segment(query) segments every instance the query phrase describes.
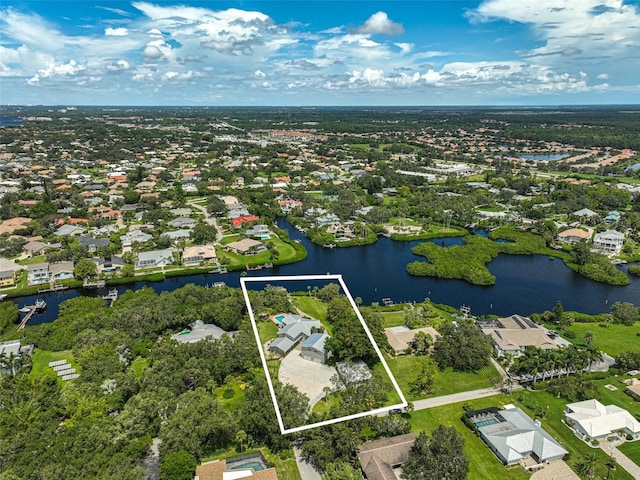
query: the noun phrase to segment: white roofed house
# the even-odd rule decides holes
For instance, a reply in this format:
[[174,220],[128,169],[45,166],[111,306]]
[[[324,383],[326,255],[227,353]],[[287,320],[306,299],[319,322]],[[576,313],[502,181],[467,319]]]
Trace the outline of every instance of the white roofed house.
[[566,422],[574,431],[584,439],[603,439],[615,432],[622,431],[626,435],[630,435],[635,439],[640,439],[640,423],[626,410],[614,405],[604,405],[597,400],[592,399],[567,405],[565,410]]
[[27,266],[28,278],[28,285],[34,285],[48,283],[50,278],[49,267],[49,263],[45,262],[41,263],[33,264]]
[[528,318],[515,314],[508,317],[484,321],[478,324],[484,333],[490,336],[493,342],[495,352],[498,357],[508,354],[518,357],[522,355],[527,347],[535,347],[543,349],[555,349],[559,346],[547,335],[546,331],[533,322]]
[[609,230],[600,233],[596,233],[593,240],[593,247],[604,252],[605,254],[618,255],[622,249],[624,242],[624,234],[613,230]]
[[140,230],[134,230],[127,233],[120,238],[123,247],[131,247],[135,243],[139,243],[143,244],[148,242],[153,238],[151,234],[146,233]]

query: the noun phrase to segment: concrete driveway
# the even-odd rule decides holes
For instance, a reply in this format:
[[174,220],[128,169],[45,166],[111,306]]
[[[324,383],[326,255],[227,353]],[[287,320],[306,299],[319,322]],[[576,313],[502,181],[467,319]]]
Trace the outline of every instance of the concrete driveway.
[[320,400],[324,397],[323,388],[327,386],[333,388],[330,378],[337,373],[335,368],[320,364],[300,357],[300,350],[294,348],[281,362],[278,373],[278,380],[284,384],[290,384],[309,397],[309,407],[310,409]]

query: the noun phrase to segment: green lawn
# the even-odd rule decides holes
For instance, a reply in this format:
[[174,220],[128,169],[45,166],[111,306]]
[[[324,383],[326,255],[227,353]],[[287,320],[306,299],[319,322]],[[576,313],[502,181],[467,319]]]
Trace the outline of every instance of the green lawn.
[[[235,377],[225,384],[225,385],[215,388],[214,393],[215,397],[221,403],[223,407],[231,412],[237,413],[239,410],[238,405],[246,401],[245,395],[244,394],[245,384],[243,379],[239,377]],[[270,398],[267,407],[271,407]]]
[[[607,379],[594,381],[595,384],[598,390],[598,400],[605,405],[614,404],[629,411],[633,416],[640,416],[640,402],[635,401],[634,399],[625,393],[626,385],[621,382],[629,377],[626,375],[621,375],[616,377],[610,377]],[[615,391],[605,388],[608,383],[618,388]]]
[[[592,332],[594,335],[594,343],[599,349],[614,357],[625,351],[640,351],[640,322],[632,326],[627,326],[619,324],[609,324],[606,328],[597,323],[582,323],[574,322],[567,330],[574,332],[576,335],[575,339],[568,339],[573,343],[583,343],[584,336],[586,332]],[[558,327],[552,325],[548,325],[549,328],[553,329]]]
[[277,337],[279,328],[273,322],[269,320],[259,321],[258,320],[257,325],[259,334],[262,344],[266,343],[269,340]]
[[39,256],[23,259],[17,262],[18,263],[22,265],[30,265],[38,263],[46,262],[46,257],[45,255],[41,255]]
[[402,311],[380,312],[384,321],[383,327],[385,328],[404,325],[405,313],[402,309]]
[[[253,255],[242,255],[223,250],[217,250],[218,256],[221,263],[225,264],[225,259],[232,265],[251,266],[262,265],[266,263],[271,263],[276,260],[285,262],[295,258],[297,254],[296,249],[291,245],[282,241],[280,238],[274,235],[268,242],[272,242],[279,255],[277,259],[273,258],[270,251],[266,250]],[[229,240],[229,237],[224,237],[222,241],[223,244],[229,243],[238,239]]]
[[[444,372],[438,371],[434,379],[433,394],[427,395],[426,398],[436,396],[446,395],[465,391],[491,387],[497,382],[493,381],[501,377],[491,363],[477,373],[457,372],[447,368]],[[387,361],[388,365],[406,398],[411,401],[420,399],[425,397],[420,395],[416,396],[410,392],[410,383],[414,381],[420,370],[420,365],[422,361],[431,361],[430,357],[419,357],[412,355],[404,355]]]
[[[518,466],[506,468],[489,449],[480,438],[461,422],[461,417],[463,413],[462,403],[458,403],[414,412],[409,416],[413,432],[425,431],[429,433],[441,424],[453,427],[462,435],[465,441],[465,452],[469,458],[470,466],[468,478],[474,480],[487,479],[516,480],[529,478],[531,475]],[[500,395],[491,397],[474,400],[468,403],[475,409],[485,408],[494,406],[498,407],[509,402],[509,397],[505,395]]]
[[327,304],[316,298],[307,296],[294,296],[292,299],[294,303],[301,311],[305,313],[311,317],[321,321],[322,322],[326,321]]
[[635,441],[633,442],[627,442],[619,446],[618,447],[618,451],[619,450],[632,460],[632,461],[638,465],[640,465],[640,441]]
[[140,378],[144,369],[147,368],[148,364],[148,360],[142,357],[138,357],[132,361],[130,365],[130,368],[136,378]]
[[65,359],[73,367],[79,372],[78,365],[76,364],[71,350],[55,352],[48,351],[36,348],[34,351],[32,359],[32,368],[30,374],[33,377],[38,377],[46,375],[56,377],[56,373],[48,366],[49,362]]

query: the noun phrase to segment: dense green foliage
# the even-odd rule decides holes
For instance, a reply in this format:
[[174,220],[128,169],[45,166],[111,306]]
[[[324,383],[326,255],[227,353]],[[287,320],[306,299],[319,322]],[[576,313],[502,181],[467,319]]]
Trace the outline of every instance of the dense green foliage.
[[628,273],[635,276],[640,276],[640,265],[630,265],[628,268]]
[[443,479],[460,480],[466,479],[469,469],[469,461],[464,451],[464,439],[454,427],[448,427],[441,424],[428,436],[425,432],[421,432],[417,437],[408,459],[403,466],[403,478],[407,480],[439,480]]
[[434,276],[439,278],[462,279],[476,285],[490,285],[495,283],[495,278],[485,266],[501,253],[514,254],[545,254],[557,256],[563,255],[546,247],[544,239],[538,235],[502,228],[491,232],[491,238],[497,240],[506,240],[502,242],[496,242],[478,235],[468,235],[463,238],[464,244],[447,247],[442,247],[430,242],[421,243],[411,250],[414,254],[426,257],[429,263],[416,261],[407,265],[407,272],[412,275],[421,276]]
[[488,336],[483,334],[472,321],[462,320],[457,323],[448,323],[441,326],[440,331],[441,336],[435,341],[433,357],[441,370],[451,366],[454,370],[465,371],[477,371],[487,364],[492,350],[491,343]]

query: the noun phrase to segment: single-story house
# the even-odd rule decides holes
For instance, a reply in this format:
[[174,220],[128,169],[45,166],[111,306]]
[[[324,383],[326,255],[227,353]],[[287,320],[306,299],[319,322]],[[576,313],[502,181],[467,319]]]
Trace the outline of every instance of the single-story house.
[[629,395],[637,401],[640,401],[640,383],[637,379],[633,379],[631,383],[627,386],[626,391]]
[[593,240],[593,247],[599,249],[606,253],[615,255],[619,254],[624,243],[624,234],[613,230],[608,230],[604,232],[596,233]]
[[40,241],[30,241],[23,246],[23,251],[30,257],[38,256],[44,253],[45,248],[48,248],[48,244]]
[[152,239],[152,235],[146,233],[139,230],[134,230],[127,233],[120,238],[123,247],[129,247],[136,243],[146,243]]
[[591,399],[580,402],[569,404],[565,408],[566,423],[579,435],[584,439],[603,439],[617,431],[623,431],[625,434],[630,435],[635,439],[640,439],[640,423],[626,410],[614,405],[605,406],[596,399]]
[[433,342],[441,335],[432,327],[426,327],[414,329],[410,329],[405,326],[398,326],[394,327],[385,328],[385,334],[393,351],[394,355],[400,355],[406,353],[411,348],[411,344],[418,332],[422,332],[432,337]]
[[257,221],[259,220],[259,217],[254,215],[242,215],[231,219],[231,222],[233,226],[237,228],[241,226],[242,224]]
[[583,208],[583,209],[573,212],[573,215],[577,217],[583,217],[590,218],[598,216],[599,215],[595,212],[587,208]]
[[239,241],[233,242],[226,245],[226,248],[239,254],[255,254],[265,250],[267,246],[262,242],[250,238],[246,238]]
[[313,333],[302,343],[300,356],[305,359],[320,363],[325,364],[331,353],[325,349],[325,343],[329,336],[325,333]]
[[64,224],[53,233],[53,235],[63,237],[81,235],[85,233],[85,228],[78,225]]
[[386,480],[399,478],[394,471],[399,468],[407,461],[410,452],[416,440],[416,435],[412,433],[405,434],[376,440],[365,443],[357,447],[356,450],[365,480]]
[[190,325],[190,329],[184,330],[172,336],[172,338],[180,343],[194,343],[210,337],[214,339],[219,339],[228,332],[213,324],[204,324],[201,320],[197,320],[192,324]]
[[562,242],[572,244],[580,242],[586,242],[591,238],[592,232],[591,230],[587,231],[577,228],[571,228],[561,232],[557,235],[557,239]]
[[498,357],[509,354],[515,357],[522,355],[527,347],[537,347],[543,349],[555,349],[559,347],[547,334],[544,329],[540,328],[537,324],[526,317],[515,314],[508,317],[497,319],[482,325],[482,332],[490,336],[493,342],[495,351]]
[[135,265],[136,269],[162,267],[168,265],[173,264],[174,260],[172,249],[164,249],[162,250],[157,250],[139,253],[137,261]]
[[215,247],[212,245],[198,245],[194,246],[187,247],[183,250],[182,257],[182,261],[184,265],[196,265],[202,262],[206,262],[215,261],[217,257],[216,254]]
[[194,480],[234,480],[238,479],[255,480],[278,480],[276,469],[272,467],[256,471],[252,468],[243,468],[239,469],[235,467],[232,469],[227,467],[227,460],[223,459],[206,462],[196,467]]
[[171,226],[175,228],[194,228],[197,224],[197,220],[187,217],[178,217],[166,223]]
[[519,408],[512,405],[506,405],[504,409],[490,408],[464,413],[467,417],[476,427],[482,439],[487,445],[505,465],[513,465],[530,457],[539,464],[563,458],[568,452],[542,428],[539,422],[535,422]]
[[169,238],[174,242],[175,242],[182,239],[185,240],[189,240],[191,235],[191,231],[187,229],[181,229],[179,230],[169,231],[162,234],[163,235]]

